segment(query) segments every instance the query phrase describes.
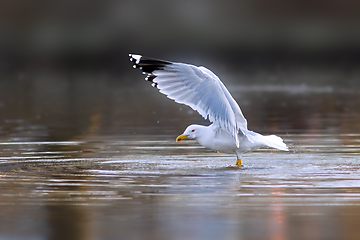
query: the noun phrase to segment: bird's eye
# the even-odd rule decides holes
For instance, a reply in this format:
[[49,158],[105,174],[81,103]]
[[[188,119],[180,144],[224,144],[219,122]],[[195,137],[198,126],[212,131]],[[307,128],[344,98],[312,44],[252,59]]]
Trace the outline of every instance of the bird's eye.
[[194,132],[195,130],[194,129],[190,132]]

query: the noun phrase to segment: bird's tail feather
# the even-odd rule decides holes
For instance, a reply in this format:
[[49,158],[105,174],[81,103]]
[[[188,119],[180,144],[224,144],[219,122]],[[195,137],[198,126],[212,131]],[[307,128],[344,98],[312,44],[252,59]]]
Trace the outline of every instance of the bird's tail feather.
[[248,130],[246,130],[245,133],[250,142],[255,143],[253,144],[259,143],[266,146],[277,149],[285,151],[288,151],[288,148],[281,137],[274,135],[272,135],[264,136],[258,133]]
[[267,136],[263,136],[264,141],[263,141],[265,145],[266,145],[273,148],[285,151],[288,151],[288,148],[281,137],[274,135],[271,135]]

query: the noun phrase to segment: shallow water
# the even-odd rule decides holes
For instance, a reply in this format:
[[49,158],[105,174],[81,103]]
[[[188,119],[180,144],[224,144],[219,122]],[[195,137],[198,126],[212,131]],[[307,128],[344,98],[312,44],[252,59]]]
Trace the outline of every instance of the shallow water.
[[[266,134],[274,133],[284,138],[291,150],[286,152],[263,149],[244,155],[242,168],[235,167],[236,157],[231,154],[215,153],[201,147],[193,141],[175,142],[175,138],[191,123],[207,123],[187,107],[175,103],[156,93],[155,89],[143,89],[129,88],[124,90],[110,82],[89,81],[86,85],[79,78],[76,82],[52,81],[56,86],[46,91],[41,90],[46,82],[39,77],[29,82],[21,79],[14,82],[2,83],[0,105],[2,112],[0,130],[0,239],[283,239],[360,239],[358,224],[360,220],[360,128],[360,96],[354,91],[336,91],[328,88],[268,87],[263,89],[234,87],[230,88],[249,122],[249,129]],[[10,95],[6,90],[20,82],[24,84]]]

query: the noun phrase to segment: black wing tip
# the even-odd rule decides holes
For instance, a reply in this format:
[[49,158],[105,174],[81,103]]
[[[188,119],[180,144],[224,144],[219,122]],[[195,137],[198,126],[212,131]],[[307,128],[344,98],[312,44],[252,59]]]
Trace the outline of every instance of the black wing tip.
[[158,70],[163,70],[166,65],[170,65],[173,63],[168,61],[167,61],[143,56],[138,54],[129,54],[130,60],[130,61],[134,63],[133,67],[136,68],[137,68],[148,74],[151,74],[153,71]]
[[168,61],[143,56],[138,54],[129,54],[130,60],[130,61],[134,63],[133,67],[142,70],[144,74],[148,74],[147,75],[145,79],[146,80],[153,83],[152,86],[157,87],[157,82],[156,84],[153,80],[158,76],[152,73],[156,70],[164,70],[165,65],[170,65],[173,63]]
[[147,61],[158,62],[164,64],[172,64],[172,62],[165,60],[154,58],[148,57],[138,54],[129,54],[130,60],[133,61],[133,60],[137,61],[137,63],[141,61]]

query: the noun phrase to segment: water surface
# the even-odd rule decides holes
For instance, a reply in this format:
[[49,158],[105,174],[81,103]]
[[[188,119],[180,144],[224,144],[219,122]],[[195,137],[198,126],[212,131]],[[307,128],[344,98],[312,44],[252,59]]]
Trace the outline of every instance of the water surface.
[[[186,107],[172,102],[149,87],[143,89],[131,88],[123,89],[112,81],[102,80],[99,76],[91,77],[77,77],[75,81],[62,81],[38,77],[31,80],[2,81],[0,108],[2,112],[0,130],[0,239],[360,239],[358,224],[360,220],[360,132],[359,95],[353,91],[338,91],[331,88],[283,87],[229,87],[249,122],[249,129],[266,134],[274,133],[282,137],[291,149],[288,153],[268,149],[263,149],[244,155],[242,168],[235,167],[236,157],[232,154],[215,153],[201,147],[193,141],[175,142],[175,138],[191,123],[208,124],[197,113]],[[54,84],[52,88],[42,91],[46,84]],[[9,89],[16,89],[10,94]]]

